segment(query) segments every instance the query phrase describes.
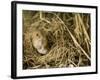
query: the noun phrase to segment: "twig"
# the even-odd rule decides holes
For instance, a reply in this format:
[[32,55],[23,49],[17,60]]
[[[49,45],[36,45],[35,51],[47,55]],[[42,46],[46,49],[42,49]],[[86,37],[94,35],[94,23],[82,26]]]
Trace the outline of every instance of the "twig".
[[50,24],[51,22],[47,20],[44,18],[43,19],[42,11],[40,11],[40,20],[42,20]]
[[76,68],[77,66],[72,60],[68,59],[68,61],[72,63]]

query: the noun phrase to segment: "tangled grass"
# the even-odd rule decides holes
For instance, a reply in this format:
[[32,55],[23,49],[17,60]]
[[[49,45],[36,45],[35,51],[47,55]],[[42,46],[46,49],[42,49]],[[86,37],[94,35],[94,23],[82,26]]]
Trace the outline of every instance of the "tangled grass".
[[[90,14],[80,13],[73,13],[55,12],[51,12],[37,11],[33,11],[23,10],[23,69],[29,69],[46,68],[53,68],[70,67],[75,67],[90,66],[91,64],[91,37],[90,31],[91,27],[90,22]],[[49,42],[48,47],[49,45],[49,50],[47,54],[43,55],[39,54],[32,44],[31,40],[30,39],[31,36],[30,36],[34,30],[35,29],[40,29],[46,34],[48,42]]]

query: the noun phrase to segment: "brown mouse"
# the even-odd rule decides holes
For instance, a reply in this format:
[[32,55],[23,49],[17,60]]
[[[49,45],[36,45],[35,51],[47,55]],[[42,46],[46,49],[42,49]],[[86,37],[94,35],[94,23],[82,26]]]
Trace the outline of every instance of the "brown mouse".
[[45,33],[44,33],[40,30],[34,30],[32,34],[32,44],[37,51],[41,54],[46,54],[48,51],[48,43]]

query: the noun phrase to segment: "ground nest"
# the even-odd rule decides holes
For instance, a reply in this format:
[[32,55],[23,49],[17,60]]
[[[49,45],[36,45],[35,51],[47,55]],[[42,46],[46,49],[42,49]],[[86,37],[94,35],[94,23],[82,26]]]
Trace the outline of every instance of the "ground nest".
[[[91,36],[90,27],[90,14],[80,13],[55,12],[34,11],[33,11],[23,10],[23,69],[27,69],[48,68],[53,68],[70,67],[75,67],[90,66],[91,64],[91,45],[90,34]],[[34,47],[32,44],[31,39],[31,35],[34,30],[35,29],[40,30],[46,35],[48,42],[49,50],[47,54],[43,55],[39,54],[39,53]]]

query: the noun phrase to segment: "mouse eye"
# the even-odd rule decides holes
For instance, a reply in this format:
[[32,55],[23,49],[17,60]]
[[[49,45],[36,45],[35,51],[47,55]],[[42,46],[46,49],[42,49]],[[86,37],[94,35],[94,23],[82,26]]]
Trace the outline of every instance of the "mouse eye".
[[41,34],[38,34],[37,32],[36,37],[40,38],[41,36]]
[[36,36],[39,36],[37,33]]

